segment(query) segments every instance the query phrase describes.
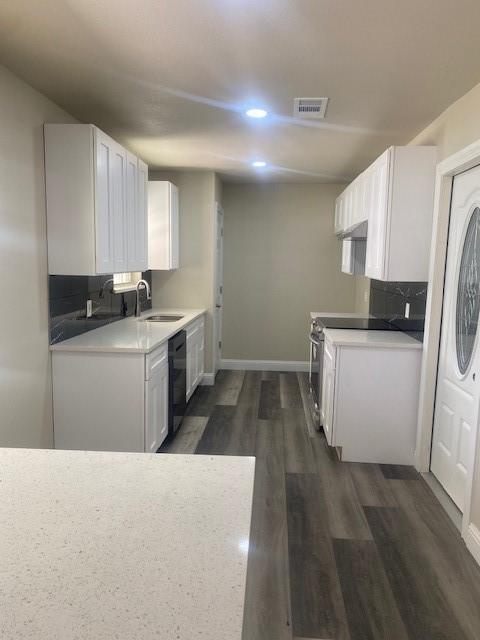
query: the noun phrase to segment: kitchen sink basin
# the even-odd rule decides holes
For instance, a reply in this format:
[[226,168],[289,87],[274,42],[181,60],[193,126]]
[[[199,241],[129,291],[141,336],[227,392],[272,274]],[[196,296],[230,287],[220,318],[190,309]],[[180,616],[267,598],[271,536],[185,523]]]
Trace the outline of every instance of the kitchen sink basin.
[[145,321],[152,322],[173,322],[181,320],[185,316],[181,315],[167,314],[162,314],[160,315],[152,315],[145,318],[144,319]]

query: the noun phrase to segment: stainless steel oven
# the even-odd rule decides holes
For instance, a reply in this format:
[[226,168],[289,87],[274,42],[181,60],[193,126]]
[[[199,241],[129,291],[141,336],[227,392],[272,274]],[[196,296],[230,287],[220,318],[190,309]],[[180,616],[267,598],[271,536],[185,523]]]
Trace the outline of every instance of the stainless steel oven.
[[309,338],[310,344],[310,360],[309,375],[310,389],[312,396],[314,408],[314,418],[317,428],[322,427],[321,413],[323,374],[324,340],[323,327],[312,320]]

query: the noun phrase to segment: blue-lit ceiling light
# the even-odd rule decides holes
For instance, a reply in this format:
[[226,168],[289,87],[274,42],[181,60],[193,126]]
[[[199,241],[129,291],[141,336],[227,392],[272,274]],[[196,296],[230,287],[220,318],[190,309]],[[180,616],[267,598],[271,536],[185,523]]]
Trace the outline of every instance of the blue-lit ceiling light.
[[252,162],[252,166],[255,168],[262,168],[266,167],[267,163],[265,161],[261,160],[257,160]]
[[246,115],[251,118],[255,118],[257,119],[267,117],[268,113],[265,109],[259,108],[251,108],[246,111]]

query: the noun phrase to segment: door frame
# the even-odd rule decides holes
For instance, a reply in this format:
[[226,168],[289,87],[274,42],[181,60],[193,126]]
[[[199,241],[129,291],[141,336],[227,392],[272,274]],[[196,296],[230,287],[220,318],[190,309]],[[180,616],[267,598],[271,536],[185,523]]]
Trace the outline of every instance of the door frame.
[[[224,225],[224,211],[220,203],[216,201],[214,205],[213,228],[213,302],[212,306],[213,320],[213,352],[212,354],[214,377],[220,368],[221,354],[221,347],[218,347],[219,335],[219,328],[217,320],[217,312],[216,308],[217,300],[218,274],[221,267],[223,270],[223,254],[222,256],[221,265],[218,264],[217,255],[217,241],[219,230],[218,220],[220,215],[222,218],[222,229]],[[222,244],[222,255],[223,253],[223,242]]]
[[[415,468],[420,472],[428,472],[430,468],[437,375],[440,346],[444,287],[453,179],[456,175],[480,165],[480,139],[460,151],[448,157],[437,165],[433,217],[425,327],[420,386],[417,437],[415,456]],[[470,521],[470,516],[473,482],[478,461],[476,453],[471,472],[467,481],[466,504],[462,520],[462,535],[475,558],[480,564],[480,532]],[[477,438],[475,434],[475,453],[477,446]]]

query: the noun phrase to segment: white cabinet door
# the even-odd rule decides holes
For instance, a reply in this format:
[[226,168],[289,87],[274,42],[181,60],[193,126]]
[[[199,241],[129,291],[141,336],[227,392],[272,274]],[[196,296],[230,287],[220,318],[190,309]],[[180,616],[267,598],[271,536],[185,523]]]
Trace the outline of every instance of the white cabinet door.
[[126,196],[127,155],[125,149],[113,142],[114,145],[112,154],[111,175],[111,196],[113,219],[113,236],[114,258],[114,272],[124,272],[128,271],[127,245],[127,219]]
[[386,256],[386,244],[388,217],[389,166],[389,149],[369,168],[366,178],[366,203],[368,211],[368,226],[365,275],[375,279],[383,279]]
[[126,200],[127,216],[126,214],[128,232],[127,237],[128,265],[127,271],[132,272],[137,271],[146,271],[148,267],[147,252],[148,245],[147,228],[147,200],[148,166],[131,154],[127,154]]
[[148,185],[148,258],[149,268],[155,270],[169,270],[178,268],[179,264],[179,200],[177,187],[168,181],[150,181]]
[[335,207],[335,221],[334,225],[335,229],[335,233],[338,234],[342,232],[344,227],[343,220],[343,215],[344,197],[343,193],[337,197]]
[[354,225],[360,224],[366,220],[366,216],[364,206],[364,178],[361,174],[355,181],[353,185],[353,221]]
[[95,128],[95,221],[96,263],[97,273],[124,272],[128,270],[127,255],[127,217],[126,194],[127,164],[127,154],[125,150],[107,135]]
[[156,452],[168,434],[168,361],[146,382],[146,401],[145,424],[145,451],[153,453]]
[[134,254],[135,254],[136,271],[146,271],[148,268],[148,166],[138,158],[137,165],[137,201],[136,206],[135,237],[136,241]]
[[187,360],[186,369],[186,396],[187,402],[191,396],[193,392],[194,374],[194,346],[191,340],[190,341],[187,336],[187,343],[186,356]]
[[170,220],[170,268],[175,269],[179,267],[179,199],[178,188],[172,184],[171,187]]
[[202,323],[198,338],[198,359],[197,357],[198,368],[197,385],[201,383],[203,378],[204,370],[204,327]]
[[204,344],[203,331],[198,330],[196,334],[195,333],[193,346],[194,352],[194,376],[193,391],[201,383],[204,371]]
[[322,409],[323,427],[328,444],[333,445],[333,439],[334,404],[335,386],[335,348],[325,341],[324,354],[324,361],[322,395]]
[[113,225],[113,209],[111,199],[111,180],[113,157],[113,141],[99,130],[95,128],[95,168],[94,172],[95,184],[95,238],[96,260],[96,271],[100,274],[114,272]]
[[194,322],[186,328],[187,334],[187,384],[186,395],[188,400],[202,380],[204,372],[204,321],[202,317]]
[[137,267],[137,210],[137,189],[141,186],[138,184],[137,167],[137,157],[128,152],[126,162],[126,209],[127,231],[127,248],[128,272],[141,271]]

